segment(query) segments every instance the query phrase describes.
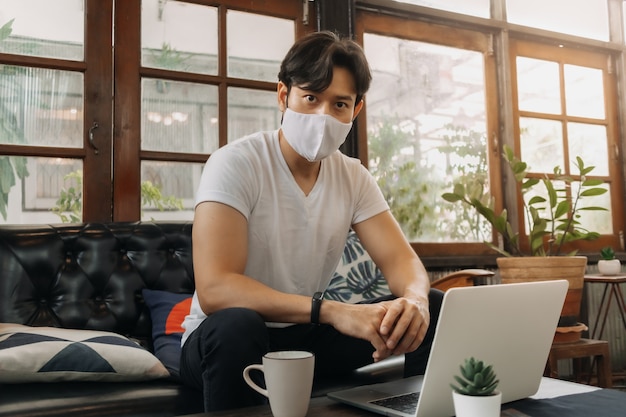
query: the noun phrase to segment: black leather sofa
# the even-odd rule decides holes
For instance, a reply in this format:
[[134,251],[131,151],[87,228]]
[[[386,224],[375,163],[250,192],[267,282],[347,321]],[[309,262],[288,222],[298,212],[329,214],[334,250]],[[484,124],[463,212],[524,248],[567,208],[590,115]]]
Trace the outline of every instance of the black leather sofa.
[[[0,323],[15,323],[24,325],[97,330],[115,332],[138,342],[149,351],[153,349],[151,334],[152,330],[150,313],[142,297],[143,288],[180,293],[192,293],[194,288],[191,248],[191,222],[136,222],[132,223],[95,223],[64,225],[18,225],[0,226]],[[0,416],[173,416],[202,412],[201,394],[180,384],[174,377],[138,382],[37,382],[0,384]],[[325,394],[329,389],[399,377],[402,373],[402,360],[397,359],[363,368],[341,380],[317,381],[314,387],[314,396]]]

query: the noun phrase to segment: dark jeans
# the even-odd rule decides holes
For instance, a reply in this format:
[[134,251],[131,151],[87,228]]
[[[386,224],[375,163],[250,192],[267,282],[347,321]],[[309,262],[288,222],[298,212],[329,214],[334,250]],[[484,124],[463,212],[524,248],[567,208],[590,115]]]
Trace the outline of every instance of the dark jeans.
[[[297,324],[284,328],[268,328],[260,315],[252,310],[241,308],[229,308],[212,314],[191,334],[182,349],[180,369],[182,382],[203,391],[205,411],[221,410],[262,404],[266,403],[267,399],[250,388],[243,379],[242,372],[247,365],[262,362],[262,356],[269,351],[286,350],[303,350],[315,353],[315,378],[345,374],[372,362],[373,346],[367,341],[343,335],[328,325]],[[429,294],[431,322],[424,341],[417,350],[405,356],[404,376],[424,374],[444,293],[433,289]],[[380,302],[394,297],[384,297],[367,302]],[[262,379],[261,373],[253,372],[250,376]],[[262,381],[255,381],[263,386]]]

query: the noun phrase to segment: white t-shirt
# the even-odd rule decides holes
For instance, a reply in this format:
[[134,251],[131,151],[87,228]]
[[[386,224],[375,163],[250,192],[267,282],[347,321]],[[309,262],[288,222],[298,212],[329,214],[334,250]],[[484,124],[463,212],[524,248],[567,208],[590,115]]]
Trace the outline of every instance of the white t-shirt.
[[[289,169],[279,148],[278,131],[255,133],[221,148],[212,154],[205,166],[197,193],[196,204],[208,201],[219,202],[231,206],[243,214],[248,222],[248,256],[245,274],[281,292],[311,296],[317,291],[323,291],[330,281],[341,257],[349,230],[351,226],[389,209],[374,179],[358,159],[348,157],[337,151],[322,161],[318,179],[308,196],[300,189]],[[185,331],[182,341],[206,318],[199,305],[197,294],[194,294],[190,312],[183,324]]]

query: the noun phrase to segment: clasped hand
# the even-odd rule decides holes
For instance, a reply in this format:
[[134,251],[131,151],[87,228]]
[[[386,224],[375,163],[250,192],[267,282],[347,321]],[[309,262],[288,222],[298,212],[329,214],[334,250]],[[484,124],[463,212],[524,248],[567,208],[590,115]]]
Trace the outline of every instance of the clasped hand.
[[401,297],[393,300],[372,304],[357,304],[348,306],[352,310],[346,315],[342,315],[340,322],[335,324],[336,329],[343,333],[370,341],[375,349],[373,356],[375,363],[392,355],[398,355],[412,352],[420,345],[424,338],[430,322],[430,317],[427,302],[416,301]]

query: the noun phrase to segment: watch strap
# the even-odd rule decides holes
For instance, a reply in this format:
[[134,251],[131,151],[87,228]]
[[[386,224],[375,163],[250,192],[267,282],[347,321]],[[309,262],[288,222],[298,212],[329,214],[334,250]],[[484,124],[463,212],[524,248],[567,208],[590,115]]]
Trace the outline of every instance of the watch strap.
[[320,324],[319,319],[320,309],[323,298],[323,292],[315,292],[312,298],[311,309],[311,314],[310,319],[312,324]]

